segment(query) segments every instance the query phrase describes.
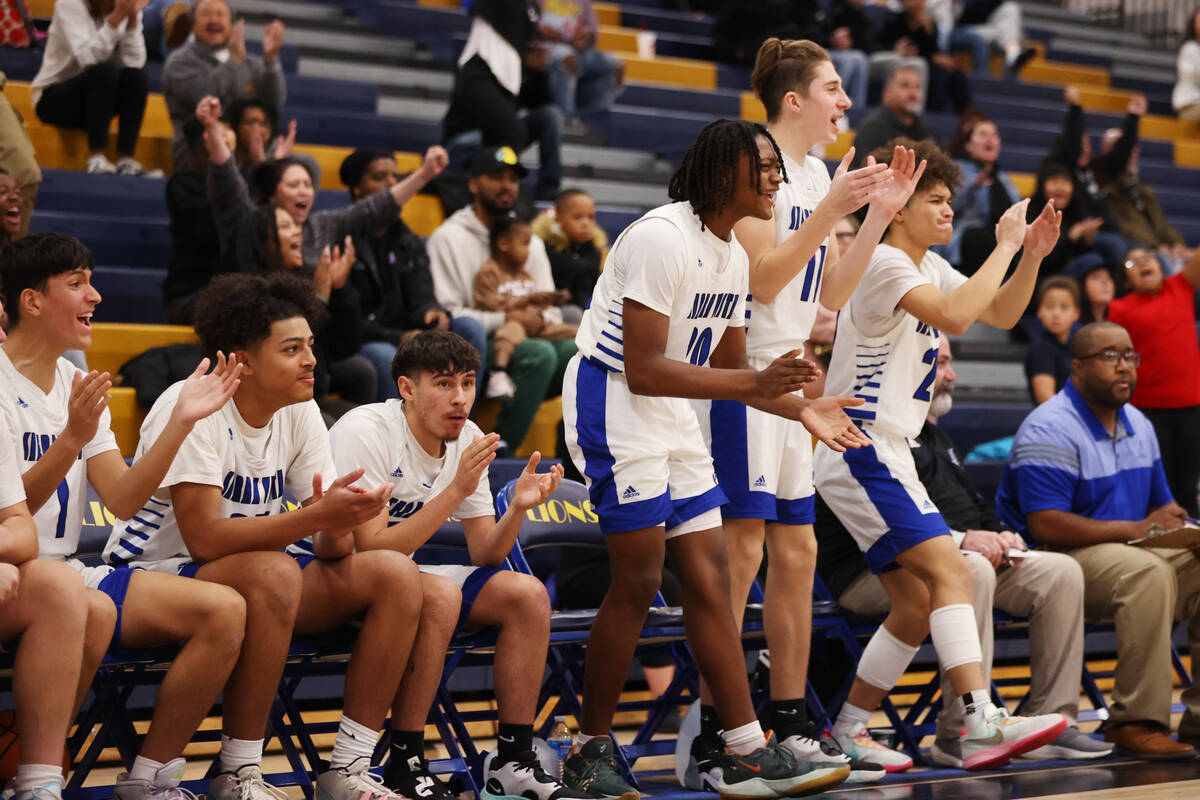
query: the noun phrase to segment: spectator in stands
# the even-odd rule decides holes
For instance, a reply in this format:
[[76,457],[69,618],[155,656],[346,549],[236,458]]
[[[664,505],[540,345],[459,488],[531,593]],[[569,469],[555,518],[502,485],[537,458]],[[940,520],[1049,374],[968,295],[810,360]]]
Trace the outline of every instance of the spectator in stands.
[[5,170],[0,167],[0,249],[22,234],[21,226],[22,222],[22,198],[20,188],[15,179]]
[[[864,84],[861,100],[849,91],[855,70],[846,68],[845,54],[862,53],[866,55],[868,64],[868,77],[870,81],[887,81],[895,69],[902,67],[914,70],[918,74],[922,103],[928,81],[928,70],[925,60],[918,56],[903,55],[894,47],[885,47],[880,41],[880,33],[871,17],[865,12],[866,0],[833,0],[828,9],[828,50],[854,104],[861,108],[866,108],[866,88]],[[865,154],[871,151],[860,147],[858,152]]]
[[[1047,552],[1026,555],[1024,542],[1004,524],[974,487],[959,458],[950,436],[939,428],[936,420],[950,411],[955,377],[948,337],[939,336],[936,377],[928,416],[918,436],[909,443],[917,476],[945,520],[973,575],[972,603],[983,654],[984,679],[989,681],[993,647],[992,606],[1030,621],[1031,690],[1021,712],[1027,714],[1062,713],[1070,724],[1052,743],[1025,754],[1025,758],[1045,759],[1058,758],[1085,759],[1107,756],[1111,748],[1081,733],[1075,725],[1078,712],[1079,677],[1083,661],[1083,581],[1079,566],[1066,556]],[[819,499],[815,529],[818,540],[818,572],[838,604],[854,613],[877,616],[893,610],[879,577],[871,573],[853,538],[824,502]],[[941,765],[963,768],[959,732],[963,725],[962,708],[951,703],[939,714],[931,757]],[[911,767],[911,759],[893,750],[888,760],[891,772]],[[954,691],[943,672],[943,695],[952,698]],[[883,746],[868,740],[865,744],[879,752]]]
[[598,22],[591,0],[574,0],[570,2],[555,0],[539,0],[541,11],[539,30],[543,39],[549,46],[546,56],[546,67],[555,101],[568,118],[574,118],[583,113],[607,109],[624,82],[625,65],[617,56],[597,50]]
[[1042,327],[1031,338],[1024,362],[1025,374],[1035,406],[1045,402],[1063,388],[1070,374],[1069,342],[1075,325],[1080,315],[1080,287],[1074,278],[1064,275],[1056,275],[1042,280],[1036,296],[1037,318]]
[[[398,398],[396,384],[391,375],[391,365],[398,345],[423,329],[448,329],[462,336],[479,351],[481,359],[486,355],[487,339],[480,321],[468,316],[452,316],[436,299],[425,242],[397,215],[393,220],[353,237],[356,259],[350,273],[350,283],[357,291],[362,317],[364,343],[361,352],[374,366],[377,378],[377,402]],[[342,162],[339,173],[342,183],[348,187],[352,201],[357,202],[401,182],[394,154],[388,151],[359,149],[353,152]],[[481,365],[478,372],[481,377],[485,368]]]
[[1179,50],[1176,65],[1177,77],[1171,98],[1172,105],[1179,118],[1186,121],[1200,121],[1200,8],[1193,13],[1184,36],[1183,42]]
[[[74,699],[83,697],[93,675],[83,673],[84,644],[88,631],[88,608],[83,581],[68,565],[37,559],[37,528],[28,508],[16,457],[18,437],[7,414],[0,416],[0,538],[4,543],[0,553],[0,636],[16,654],[11,688],[17,708],[23,709],[15,724],[20,741],[16,774],[9,786],[16,800],[60,800],[66,780],[62,770],[64,744],[75,714]],[[103,637],[104,630],[95,623],[91,635]],[[111,639],[112,617],[107,624]]]
[[[1041,207],[1048,201],[1062,214],[1062,233],[1051,253],[1043,260],[1041,274],[1045,276],[1070,270],[1072,262],[1084,255],[1092,254],[1103,263],[1111,260],[1110,252],[1116,242],[1123,243],[1116,231],[1116,224],[1106,216],[1098,216],[1090,209],[1095,209],[1077,191],[1071,168],[1059,162],[1046,161],[1040,166],[1035,191],[1029,205]],[[1093,258],[1086,263],[1095,263]]]
[[556,195],[562,175],[561,153],[562,113],[557,106],[541,103],[540,91],[534,105],[524,104],[529,110],[521,116],[523,83],[545,81],[546,50],[537,39],[539,12],[537,0],[475,0],[470,9],[472,25],[467,42],[459,58],[450,105],[443,121],[443,140],[448,150],[454,153],[456,167],[467,162],[481,143],[486,148],[508,146],[519,152],[534,141],[538,142],[540,163],[535,197],[549,201]]
[[[1172,498],[1151,423],[1140,411],[1127,405],[1137,383],[1140,359],[1126,330],[1110,322],[1098,322],[1079,329],[1071,346],[1072,375],[1064,390],[1029,414],[1018,430],[997,496],[997,510],[1005,525],[1042,546],[1067,552],[1081,565],[1084,577],[1084,609],[1087,620],[1116,623],[1117,660],[1106,737],[1122,754],[1153,759],[1192,759],[1197,754],[1193,746],[1169,737],[1173,678],[1170,640],[1174,619],[1187,618],[1191,648],[1200,648],[1200,627],[1195,620],[1200,597],[1200,563],[1189,549],[1146,549],[1127,545],[1158,527],[1170,530],[1181,526],[1186,512]],[[1183,691],[1184,714],[1179,736],[1186,741],[1200,741],[1200,685],[1199,681]]]
[[[512,211],[519,193],[519,179],[527,173],[511,147],[501,147],[479,150],[471,161],[469,186],[473,199],[472,204],[454,213],[429,237],[427,245],[437,300],[453,314],[474,317],[491,337],[505,321],[515,320],[532,326],[539,324],[540,314],[528,309],[507,312],[478,310],[474,308],[474,278],[480,267],[490,256],[489,231],[496,218]],[[516,386],[516,394],[505,403],[496,421],[496,430],[512,452],[521,445],[542,401],[561,392],[562,378],[567,362],[576,350],[571,340],[547,341],[529,338],[515,349],[508,372]],[[534,235],[525,268],[533,278],[539,291],[555,291],[545,243]]]
[[1159,261],[1150,250],[1138,248],[1130,251],[1125,262],[1125,276],[1130,292],[1110,305],[1108,320],[1124,327],[1142,358],[1139,380],[1131,401],[1152,423],[1157,436],[1164,470],[1172,496],[1194,517],[1200,516],[1197,499],[1197,485],[1200,481],[1200,347],[1196,334],[1196,290],[1200,283],[1200,257],[1193,256],[1178,274],[1165,279]]
[[915,141],[931,140],[936,142],[936,136],[927,126],[921,115],[923,104],[922,85],[919,73],[909,66],[901,65],[893,70],[884,85],[880,105],[864,117],[859,125],[855,139],[855,148],[859,156],[859,163],[863,163],[867,155],[882,147],[895,138],[906,137]]
[[[56,2],[42,63],[32,83],[32,97],[36,114],[42,122],[59,127],[86,130],[88,143],[87,172],[142,175],[146,170],[133,158],[143,119],[148,91],[145,70],[146,54],[139,15],[148,0],[63,0]],[[118,160],[115,165],[105,157],[110,123],[115,115],[119,120],[117,143]]]
[[1136,95],[1129,101],[1121,135],[1107,153],[1094,157],[1090,137],[1086,131],[1079,90],[1069,86],[1063,90],[1068,109],[1062,131],[1053,144],[1045,160],[1070,167],[1077,204],[1081,204],[1083,217],[1106,219],[1107,223],[1090,244],[1112,263],[1122,263],[1128,245],[1120,236],[1108,210],[1108,205],[1101,193],[1102,188],[1124,174],[1138,139],[1139,118],[1146,112],[1147,102],[1144,96]]
[[[1164,268],[1171,273],[1177,272],[1191,255],[1191,250],[1160,208],[1156,191],[1150,185],[1142,181],[1139,176],[1140,146],[1134,145],[1125,170],[1102,188],[1102,196],[1107,202],[1112,216],[1119,226],[1120,234],[1132,245],[1138,245],[1157,251]],[[1122,130],[1114,128],[1106,131],[1101,143],[1101,154],[1108,155],[1116,148],[1123,135]]]
[[590,302],[593,290],[600,273],[608,243],[607,235],[596,223],[595,201],[582,189],[568,189],[559,193],[554,208],[539,215],[533,222],[533,232],[545,243],[555,286],[570,292],[570,300],[562,309],[565,323],[577,324],[582,317],[582,311]]
[[971,106],[971,94],[966,74],[956,59],[940,47],[938,27],[925,8],[925,0],[902,0],[903,10],[893,15],[882,31],[880,37],[882,43],[903,57],[918,56],[925,60],[928,69],[927,106],[929,110],[941,111],[951,107],[958,114]]
[[478,269],[474,279],[474,307],[480,311],[507,312],[521,310],[533,310],[537,314],[528,318],[506,320],[493,334],[493,356],[490,360],[492,373],[488,381],[487,398],[512,398],[517,388],[506,371],[515,348],[530,338],[553,340],[574,339],[578,326],[563,323],[560,307],[571,297],[568,290],[538,291],[536,281],[525,268],[533,235],[530,223],[512,214],[496,217],[489,231],[490,258]]
[[1113,266],[1104,262],[1100,256],[1093,254],[1074,260],[1065,274],[1076,279],[1082,289],[1080,323],[1085,324],[1107,320],[1109,306],[1116,295],[1116,283]]
[[944,36],[943,47],[949,52],[968,51],[972,53],[972,67],[976,75],[990,75],[991,52],[996,49],[1003,53],[1006,74],[1015,76],[1026,63],[1036,55],[1036,49],[1023,47],[1022,8],[1013,0],[971,0],[960,4],[945,0],[936,0],[937,11],[930,2],[931,12]]
[[[23,236],[28,230],[42,177],[31,142],[21,117],[4,96],[0,93],[0,168],[6,171],[16,181],[21,199],[21,220],[19,232]],[[8,78],[0,71],[0,88],[4,87]]]
[[277,20],[268,24],[264,32],[262,57],[247,54],[243,20],[233,24],[233,11],[226,0],[200,0],[193,9],[193,38],[170,55],[163,69],[163,93],[174,128],[173,151],[177,170],[187,159],[187,148],[183,133],[183,124],[192,117],[199,102],[209,94],[219,99],[223,107],[230,107],[236,100],[255,97],[272,109],[281,109],[286,101],[286,79],[278,57],[285,34],[283,23]]
[[[221,259],[220,241],[212,204],[208,197],[206,186],[208,155],[204,140],[204,127],[196,118],[185,123],[184,132],[189,154],[185,169],[177,169],[167,181],[166,198],[172,244],[172,252],[163,286],[166,319],[170,324],[190,325],[194,298],[219,270]],[[235,133],[226,126],[222,132],[228,148],[233,146]]]
[[149,0],[142,14],[143,30],[148,59],[158,62],[164,62],[169,52],[185,44],[192,31],[192,21],[191,10],[188,3],[181,0]]
[[955,195],[952,205],[955,212],[954,236],[942,254],[966,275],[973,275],[996,246],[995,226],[1004,211],[1022,198],[1007,172],[998,166],[1002,143],[997,126],[979,111],[970,110],[964,114],[955,138],[946,150],[962,170],[963,189]]
[[[444,150],[436,146],[429,149],[420,169],[399,183],[342,209],[311,212],[315,194],[311,175],[301,161],[289,159],[267,162],[255,179],[260,191],[270,204],[284,209],[303,230],[302,255],[305,274],[312,275],[324,248],[339,244],[346,235],[353,237],[392,223],[398,215],[402,206],[445,168],[448,159]],[[218,229],[222,237],[222,254],[227,253],[231,237],[239,219],[253,212],[254,205],[220,128],[221,103],[217,98],[210,96],[203,99],[196,108],[196,117],[205,127],[205,143],[209,154],[208,183],[209,196],[218,214]]]

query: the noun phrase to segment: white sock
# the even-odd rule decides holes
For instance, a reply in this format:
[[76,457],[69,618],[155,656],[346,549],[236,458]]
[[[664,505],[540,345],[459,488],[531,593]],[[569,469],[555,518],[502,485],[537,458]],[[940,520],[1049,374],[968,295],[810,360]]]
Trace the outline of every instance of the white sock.
[[335,769],[346,767],[361,757],[371,760],[380,732],[364,726],[343,715],[340,722],[338,732],[330,758],[330,767]]
[[865,727],[872,713],[847,702],[843,706],[834,725],[834,733],[840,735],[849,735],[853,733],[860,727]]
[[162,768],[164,764],[148,758],[139,754],[136,759],[129,773],[129,777],[134,780],[153,781],[158,770]]
[[61,765],[29,764],[19,764],[16,775],[11,783],[17,800],[28,800],[32,797],[34,790],[44,787],[50,784],[57,784],[57,791],[53,793],[61,798],[61,791],[65,781]]
[[974,732],[977,727],[983,720],[984,714],[992,704],[989,693],[985,690],[974,690],[960,698],[964,708],[964,727],[969,733]]
[[740,755],[746,755],[766,744],[766,739],[759,722],[755,720],[742,726],[721,732],[722,738],[729,749]]
[[589,741],[597,737],[586,734],[581,731],[575,734],[575,749],[577,750],[581,748]]
[[221,745],[219,759],[221,772],[235,772],[243,766],[261,764],[264,744],[264,740],[243,740],[230,737],[223,734],[221,738]]

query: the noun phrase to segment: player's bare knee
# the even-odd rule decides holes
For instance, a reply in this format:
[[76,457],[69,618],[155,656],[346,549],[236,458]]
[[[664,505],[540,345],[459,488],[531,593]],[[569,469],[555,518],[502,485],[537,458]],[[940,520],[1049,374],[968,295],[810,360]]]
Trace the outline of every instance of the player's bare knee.
[[771,568],[782,570],[783,574],[789,576],[789,580],[801,573],[807,574],[810,579],[815,567],[817,551],[815,537],[794,536],[789,538],[785,541],[782,537],[773,541],[775,546],[771,547],[769,554]]
[[415,605],[419,609],[422,603],[423,593],[419,569],[410,557],[396,551],[388,550],[372,550],[354,555],[358,558],[363,558],[368,565],[375,596],[403,597],[406,605]]
[[657,564],[643,564],[628,569],[614,570],[610,589],[606,597],[606,602],[613,600],[630,607],[644,609],[649,608],[661,586],[661,567]]
[[421,627],[432,625],[442,628],[454,626],[460,612],[462,600],[461,589],[452,581],[442,576],[430,574],[420,575],[422,594]]
[[203,608],[201,624],[197,632],[202,632],[210,639],[235,651],[239,649],[244,636],[247,611],[247,603],[241,595],[229,587],[214,585],[213,590],[205,600]]
[[36,559],[22,566],[19,593],[35,605],[31,606],[38,609],[52,609],[61,614],[65,613],[76,618],[81,627],[87,619],[87,601],[85,597],[87,590],[78,572],[66,563],[44,559]]
[[251,556],[244,565],[252,579],[243,582],[237,587],[246,604],[246,616],[248,620],[268,618],[290,626],[294,621],[298,610],[302,583],[301,569],[295,559],[283,553],[262,553],[246,554]]
[[513,616],[526,623],[543,627],[547,625],[551,612],[549,597],[544,584],[534,576],[512,572],[508,582],[508,594],[512,597]]
[[107,649],[112,638],[117,619],[117,610],[115,604],[109,596],[99,590],[87,589],[84,594],[86,605],[86,618],[85,649],[92,650],[98,648],[101,653]]

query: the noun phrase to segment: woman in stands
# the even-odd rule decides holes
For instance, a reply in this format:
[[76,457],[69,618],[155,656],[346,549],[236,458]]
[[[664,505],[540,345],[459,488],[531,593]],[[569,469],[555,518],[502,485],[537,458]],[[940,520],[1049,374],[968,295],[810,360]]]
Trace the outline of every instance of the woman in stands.
[[[848,299],[894,213],[904,205],[922,172],[907,149],[897,148],[894,167],[873,164],[851,171],[853,148],[843,158],[832,181],[822,160],[806,155],[815,145],[836,142],[839,123],[851,105],[828,53],[812,41],[769,39],[759,49],[751,82],[767,111],[768,129],[778,142],[787,179],[773,197],[773,217],[744,217],[733,228],[749,257],[749,287],[752,298],[747,311],[746,351],[751,366],[761,370],[779,356],[805,346],[821,303],[836,310]],[[811,631],[811,604],[816,545],[812,528],[814,506],[811,437],[803,424],[725,399],[711,402],[711,447],[718,479],[730,502],[721,509],[729,553],[733,608],[739,622],[766,546],[771,556],[766,588],[767,637],[772,653],[770,724],[783,746],[815,772],[851,763],[845,754],[823,742],[819,726],[808,717],[805,695]],[[698,764],[711,760],[710,753],[722,746],[714,709],[701,707],[701,732],[689,754]],[[868,202],[872,203],[854,243],[841,255],[831,234],[836,223]],[[852,779],[881,779],[884,769],[854,761]]]
[[1043,207],[1048,200],[1062,215],[1062,235],[1051,252],[1043,261],[1040,275],[1046,276],[1072,270],[1076,260],[1088,255],[1090,261],[1108,262],[1109,257],[1106,250],[1096,248],[1097,240],[1104,232],[1116,235],[1116,225],[1107,215],[1101,216],[1095,211],[1089,209],[1087,201],[1077,193],[1071,170],[1066,164],[1048,161],[1039,168],[1036,187],[1030,206]]
[[[443,148],[434,145],[427,152],[421,168],[402,181],[344,208],[313,213],[312,209],[315,196],[312,176],[300,160],[291,159],[269,162],[259,169],[269,169],[255,181],[268,204],[285,210],[302,230],[302,260],[304,272],[310,276],[315,272],[324,248],[338,245],[344,236],[357,236],[390,224],[399,215],[401,207],[446,167],[448,158]],[[222,235],[222,252],[227,250],[239,219],[253,213],[256,206],[252,203],[246,184],[220,131],[221,103],[216,97],[207,96],[197,105],[196,116],[206,127],[205,140],[209,156],[210,196],[217,214],[218,228]]]
[[1194,12],[1179,51],[1177,61],[1177,80],[1172,92],[1172,106],[1181,120],[1190,121],[1200,120],[1200,9]]
[[972,109],[964,112],[960,120],[955,138],[946,149],[962,171],[964,189],[954,197],[952,204],[955,214],[955,232],[943,255],[965,275],[973,275],[996,246],[995,226],[1003,212],[1022,198],[1007,172],[999,168],[998,163],[1002,142],[997,126],[980,111]]
[[[33,100],[36,114],[42,122],[59,127],[86,130],[88,142],[87,172],[143,175],[146,171],[133,157],[142,124],[148,91],[145,73],[146,52],[140,15],[148,0],[59,0],[55,4],[43,61],[32,83]],[[115,115],[119,118],[117,146],[118,160],[115,165],[105,157],[110,122]]]

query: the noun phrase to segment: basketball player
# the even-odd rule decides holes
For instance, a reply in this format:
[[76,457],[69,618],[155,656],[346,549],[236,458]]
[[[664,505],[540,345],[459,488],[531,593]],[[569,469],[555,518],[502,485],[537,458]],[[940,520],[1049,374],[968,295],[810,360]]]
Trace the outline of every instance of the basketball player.
[[[892,602],[892,611],[863,651],[853,688],[833,731],[849,756],[883,763],[878,748],[870,748],[865,726],[870,713],[903,674],[927,632],[958,697],[946,701],[963,703],[966,727],[961,742],[964,767],[971,771],[996,767],[1059,736],[1067,724],[1062,714],[1015,718],[991,703],[981,669],[981,651],[971,604],[971,575],[941,516],[917,477],[907,440],[918,435],[929,408],[937,366],[939,331],[961,336],[977,319],[1004,330],[1015,325],[1028,303],[1041,261],[1058,239],[1060,216],[1049,204],[1031,225],[1025,223],[1028,200],[1009,207],[996,226],[997,247],[969,280],[928,248],[950,241],[953,215],[950,202],[961,175],[956,165],[933,144],[898,140],[928,164],[909,202],[895,214],[862,279],[840,314],[826,390],[856,395],[865,405],[846,411],[873,437],[874,448],[842,453],[818,445],[814,466],[818,492],[860,545],[873,572],[878,574]],[[1018,250],[1022,255],[1011,279],[1002,280]],[[874,154],[879,161],[891,161],[893,154],[886,147]]]
[[38,558],[37,528],[26,504],[17,452],[19,444],[6,403],[0,405],[0,639],[7,651],[16,653],[12,681],[18,739],[9,745],[19,747],[17,772],[9,786],[17,800],[61,800],[65,778],[62,765],[64,743],[73,717],[73,701],[80,683],[87,684],[94,669],[83,678],[83,660],[89,621],[105,636],[111,636],[112,617],[102,621],[90,616],[85,587],[79,574],[65,564]]
[[[111,430],[107,390],[111,384],[107,373],[82,373],[61,355],[70,349],[85,350],[91,343],[91,316],[101,298],[90,282],[93,254],[73,236],[41,232],[12,242],[0,260],[0,278],[10,301],[8,338],[0,348],[0,399],[12,417],[18,441],[14,444],[26,496],[37,526],[39,557],[69,563],[83,574],[90,608],[98,606],[100,617],[115,619],[115,629],[99,649],[100,657],[110,643],[132,649],[178,643],[183,646],[165,676],[157,696],[151,725],[130,772],[119,774],[114,793],[119,800],[176,798],[185,763],[180,754],[216,699],[236,659],[244,632],[245,604],[234,590],[213,584],[197,586],[180,577],[106,566],[85,566],[76,558],[89,481],[107,508],[120,517],[133,515],[147,502],[194,423],[222,406],[236,389],[241,368],[218,354],[216,370],[206,376],[207,359],[185,383],[167,432],[135,467],[126,467]],[[85,692],[98,662],[88,658],[81,686]]]
[[[820,158],[805,155],[817,144],[836,141],[839,122],[851,105],[828,53],[812,41],[769,38],[759,49],[751,82],[767,111],[768,129],[779,144],[788,179],[776,192],[774,219],[744,218],[734,228],[750,262],[746,350],[751,367],[763,368],[782,353],[804,346],[821,303],[835,311],[850,295],[893,214],[905,204],[922,173],[909,150],[896,149],[892,165],[873,164],[848,172],[855,150],[850,148],[832,180]],[[771,556],[765,595],[764,624],[771,657],[770,725],[782,744],[815,770],[848,762],[832,740],[823,741],[817,721],[809,719],[805,697],[811,633],[812,589],[815,555],[811,436],[800,423],[728,400],[715,400],[708,411],[713,457],[720,485],[730,502],[721,508],[729,552],[733,610],[740,627],[750,587],[761,565],[764,540]],[[691,756],[697,766],[708,761],[706,754],[722,746],[714,707],[701,706],[701,735],[692,743]],[[834,224],[869,201],[871,206],[858,237],[845,254],[830,235]],[[877,780],[886,774],[873,763],[854,763],[850,781]]]
[[[116,521],[104,554],[108,561],[230,586],[244,598],[247,610],[245,643],[224,693],[224,724],[218,774],[210,783],[209,796],[221,800],[283,800],[281,791],[264,783],[260,767],[264,731],[293,633],[314,634],[362,619],[346,676],[344,708],[328,768],[317,776],[318,794],[327,800],[396,800],[368,771],[385,713],[407,663],[421,608],[420,580],[412,561],[392,552],[353,553],[352,527],[376,517],[392,487],[388,483],[368,491],[351,486],[363,473],[359,469],[327,483],[322,477],[335,475],[326,431],[313,396],[313,339],[310,322],[324,311],[307,282],[283,272],[264,276],[236,274],[218,276],[196,299],[194,324],[206,353],[225,352],[244,368],[231,400],[193,426],[153,496],[136,515]],[[183,400],[185,383],[175,383],[155,403],[142,426],[137,459],[149,458],[158,440],[171,434],[171,420]],[[279,552],[307,536],[313,540],[303,554]],[[302,508],[282,514],[285,491],[301,503]]]
[[725,725],[724,750],[713,755],[721,771],[715,787],[725,796],[769,797],[813,791],[842,782],[850,771],[844,764],[813,778],[789,751],[766,739],[752,709],[740,640],[729,603],[729,578],[719,508],[724,502],[690,397],[733,399],[798,420],[834,449],[869,444],[841,409],[855,400],[829,397],[810,402],[792,394],[813,376],[815,368],[792,349],[761,370],[747,368],[743,332],[748,265],[732,226],[746,215],[771,219],[774,196],[783,180],[779,150],[765,129],[749,122],[721,120],[704,127],[669,183],[669,196],[677,202],[652,210],[625,230],[613,247],[576,339],[581,351],[570,363],[564,383],[564,421],[570,454],[583,475],[608,543],[613,579],[593,625],[589,641],[580,735],[563,769],[566,784],[606,797],[633,797],[638,793],[616,773],[608,730],[645,616],[659,584],[665,548],[669,549],[682,584],[682,601],[689,642]]
[[[387,548],[411,555],[451,516],[461,522],[473,565],[422,566],[426,600],[410,669],[392,706],[392,756],[384,776],[385,783],[403,797],[448,800],[455,796],[429,769],[423,755],[423,726],[441,678],[446,648],[456,628],[499,627],[493,670],[499,717],[496,754],[482,794],[485,800],[524,798],[531,800],[586,800],[592,796],[568,789],[541,768],[533,748],[533,725],[549,639],[550,605],[544,584],[534,577],[501,568],[515,540],[525,512],[545,502],[561,481],[563,467],[556,465],[547,473],[535,473],[541,454],[533,454],[515,486],[510,507],[496,522],[487,471],[499,445],[498,434],[485,435],[466,418],[474,402],[479,355],[468,342],[450,331],[424,331],[400,345],[391,367],[401,399],[359,407],[346,414],[329,433],[336,466],[359,465],[365,470],[363,480],[368,486],[391,480],[393,487],[387,508],[354,532],[358,552]],[[438,604],[453,613],[430,613]]]

